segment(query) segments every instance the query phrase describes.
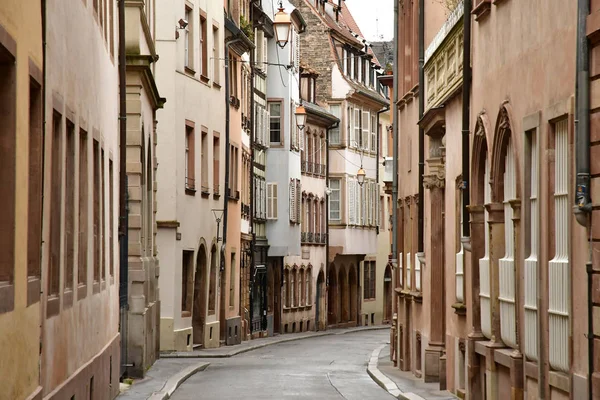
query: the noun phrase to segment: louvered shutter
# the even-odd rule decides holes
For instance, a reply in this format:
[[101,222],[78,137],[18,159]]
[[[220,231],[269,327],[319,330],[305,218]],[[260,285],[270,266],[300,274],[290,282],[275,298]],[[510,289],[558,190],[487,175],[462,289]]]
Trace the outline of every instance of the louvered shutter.
[[297,223],[300,223],[301,219],[301,211],[302,213],[301,206],[301,200],[302,195],[301,186],[301,182],[298,178],[296,181],[296,207]]
[[299,69],[300,61],[300,37],[298,33],[294,31],[294,42],[295,40],[294,47],[294,52],[295,50],[294,59],[294,66],[297,70]]
[[296,188],[295,183],[293,179],[290,180],[289,189],[289,218],[291,222],[295,222],[296,220]]
[[348,224],[352,225],[356,224],[356,220],[355,199],[355,181],[349,178],[347,182],[348,186],[347,192],[348,206]]
[[268,39],[263,35],[263,60],[262,60],[265,66],[265,70],[266,70],[268,59]]
[[363,149],[368,150],[369,148],[369,141],[370,131],[369,127],[370,119],[370,113],[367,111],[363,111],[362,116],[362,141]]
[[354,111],[352,107],[348,107],[347,109],[348,127],[348,133],[349,141],[348,145],[351,147],[354,146],[355,140],[356,142],[354,127]]

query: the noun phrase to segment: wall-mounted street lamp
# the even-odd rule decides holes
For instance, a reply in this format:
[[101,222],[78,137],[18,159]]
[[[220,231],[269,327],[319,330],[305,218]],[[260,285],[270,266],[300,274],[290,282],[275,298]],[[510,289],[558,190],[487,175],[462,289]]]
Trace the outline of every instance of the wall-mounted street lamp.
[[362,186],[364,183],[366,173],[362,166],[362,162],[360,167],[357,173],[357,180],[359,185]]
[[296,124],[299,130],[303,130],[306,124],[307,114],[305,109],[303,105],[299,105],[296,109],[295,113],[296,119]]
[[219,237],[220,229],[220,223],[221,223],[224,211],[223,209],[212,209],[213,214],[215,218],[217,224],[217,228],[216,239],[217,243],[223,240],[224,239]]
[[279,10],[275,15],[273,24],[276,36],[276,40],[279,47],[283,49],[289,41],[289,37],[291,28],[291,18],[289,14],[285,13],[281,0],[280,0],[279,5]]

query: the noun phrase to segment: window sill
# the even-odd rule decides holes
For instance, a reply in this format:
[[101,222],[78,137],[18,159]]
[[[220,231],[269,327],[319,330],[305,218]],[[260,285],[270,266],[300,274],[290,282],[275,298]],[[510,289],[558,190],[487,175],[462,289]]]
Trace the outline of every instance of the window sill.
[[214,82],[213,80],[212,87],[219,90],[221,89],[221,85],[217,82]]
[[376,301],[376,298],[366,298],[362,300],[365,302],[372,302]]
[[93,284],[93,288],[92,293],[95,294],[99,293],[100,291],[100,283],[98,281],[94,281]]
[[208,86],[210,79],[208,77],[203,74],[200,75],[200,80],[201,82],[207,84]]
[[56,295],[52,295],[47,299],[46,314],[46,318],[49,318],[58,315],[60,310],[60,303],[58,295],[54,294]]
[[409,294],[413,297],[413,301],[417,303],[422,303],[422,292],[418,292],[414,291],[416,292],[412,292]]
[[213,199],[219,199],[221,197],[220,193],[216,192],[218,193],[213,193]]
[[197,189],[189,188],[186,187],[185,189],[185,193],[186,195],[195,196],[196,190]]
[[2,282],[0,285],[0,314],[12,311],[14,308],[14,296],[15,292],[14,283]]
[[77,289],[77,299],[80,300],[84,299],[87,295],[87,286],[85,285],[79,285]]
[[73,306],[74,293],[71,288],[67,288],[63,293],[63,309],[67,309]]
[[202,190],[201,192],[201,196],[204,198],[209,198],[210,196],[210,192],[208,191]]
[[186,74],[190,75],[195,76],[196,72],[196,71],[191,68],[187,66],[186,67],[185,65],[184,70],[186,73]]
[[[41,288],[41,281],[39,277],[28,277],[27,294],[27,307],[35,303],[39,302],[40,298]],[[1,295],[0,297],[0,303],[2,302]]]
[[191,317],[191,312],[189,311],[182,311],[181,313],[181,317],[183,318],[187,318]]
[[491,0],[480,0],[479,4],[476,5],[472,11],[472,13],[475,17],[475,20],[478,21],[489,15],[491,8]]

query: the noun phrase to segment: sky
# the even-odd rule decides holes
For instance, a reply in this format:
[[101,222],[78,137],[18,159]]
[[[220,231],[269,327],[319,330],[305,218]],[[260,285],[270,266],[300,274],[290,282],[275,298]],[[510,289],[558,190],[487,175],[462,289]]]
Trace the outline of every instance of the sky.
[[380,36],[383,35],[383,40],[393,40],[393,0],[344,0],[352,14],[358,25],[368,41],[381,41]]

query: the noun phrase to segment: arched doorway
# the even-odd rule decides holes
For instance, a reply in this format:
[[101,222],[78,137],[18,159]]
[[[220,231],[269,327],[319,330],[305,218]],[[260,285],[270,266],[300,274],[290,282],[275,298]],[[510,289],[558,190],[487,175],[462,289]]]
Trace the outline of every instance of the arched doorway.
[[349,312],[348,321],[358,322],[357,310],[358,306],[358,288],[356,272],[356,268],[354,265],[350,265],[349,274],[349,281],[348,285],[349,289],[349,296],[348,294],[349,302],[349,306],[348,308]]
[[339,304],[340,304],[338,318],[338,322],[344,322],[348,321],[349,313],[349,301],[347,281],[347,272],[345,266],[342,265],[339,270],[338,275],[339,299],[340,299]]
[[392,314],[392,292],[391,294],[392,286],[392,275],[391,266],[388,264],[386,267],[384,275],[384,301],[383,306],[384,304],[383,316],[384,322],[390,322]]
[[338,296],[337,292],[338,292],[337,276],[334,265],[330,265],[329,277],[328,300],[328,324],[333,325],[337,323],[338,319],[338,304],[337,300]]
[[202,244],[199,249],[197,259],[194,283],[194,296],[192,322],[193,334],[193,344],[204,345],[204,330],[206,314],[206,278],[207,266],[206,249]]
[[318,331],[326,329],[326,313],[325,290],[325,279],[323,270],[321,270],[318,275],[316,289],[316,314],[315,318],[316,322],[316,327]]

